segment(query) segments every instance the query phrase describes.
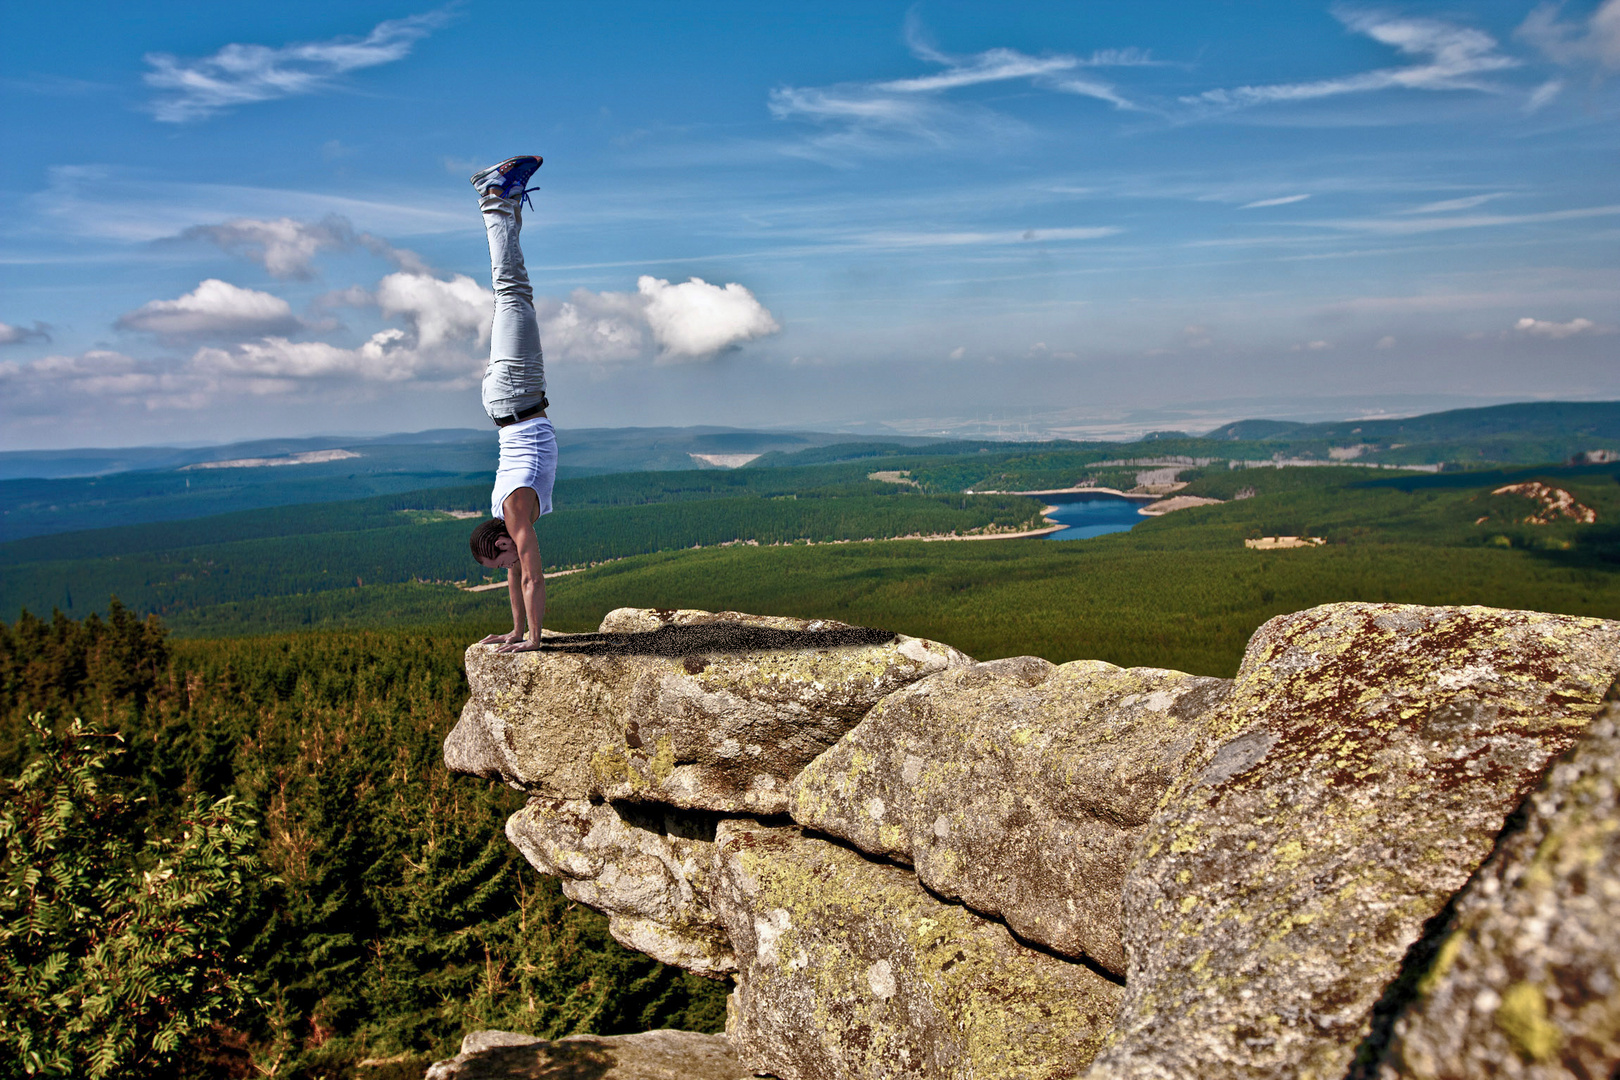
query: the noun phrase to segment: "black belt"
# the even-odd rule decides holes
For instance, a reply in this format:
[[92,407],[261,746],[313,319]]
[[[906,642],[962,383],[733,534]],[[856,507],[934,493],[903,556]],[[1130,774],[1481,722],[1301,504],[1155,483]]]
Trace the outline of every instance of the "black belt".
[[498,428],[508,426],[542,413],[549,405],[549,401],[543,396],[540,402],[533,406],[509,416],[491,418]]

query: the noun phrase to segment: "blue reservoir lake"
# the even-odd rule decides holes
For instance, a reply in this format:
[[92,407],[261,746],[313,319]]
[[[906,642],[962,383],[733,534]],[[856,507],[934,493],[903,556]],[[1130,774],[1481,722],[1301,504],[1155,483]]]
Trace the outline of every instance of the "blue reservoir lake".
[[1052,520],[1064,524],[1067,528],[1047,535],[1048,540],[1073,540],[1090,538],[1110,533],[1128,531],[1131,527],[1146,519],[1136,512],[1149,500],[1137,500],[1108,495],[1087,493],[1036,496],[1056,508],[1045,515]]

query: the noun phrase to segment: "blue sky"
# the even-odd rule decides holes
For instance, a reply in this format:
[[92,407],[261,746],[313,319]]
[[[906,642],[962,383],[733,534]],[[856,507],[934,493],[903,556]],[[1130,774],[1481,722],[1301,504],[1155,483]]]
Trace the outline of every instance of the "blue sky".
[[1150,427],[1204,428],[1242,415],[1342,416],[1514,399],[1620,397],[1619,2],[1338,5],[1299,2],[699,4],[32,4],[0,0],[0,448],[107,445],[477,425],[489,271],[469,173],[513,152],[546,155],[526,233],[558,426],[721,424],[961,433],[1128,434]]

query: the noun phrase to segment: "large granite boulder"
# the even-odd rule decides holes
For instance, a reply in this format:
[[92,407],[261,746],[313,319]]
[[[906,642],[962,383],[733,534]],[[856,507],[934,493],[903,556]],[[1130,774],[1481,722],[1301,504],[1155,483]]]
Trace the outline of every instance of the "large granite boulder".
[[622,609],[609,615],[598,634],[550,635],[537,653],[498,654],[493,645],[469,647],[464,661],[472,695],[445,746],[446,765],[455,771],[501,779],[535,794],[561,799],[601,798],[662,803],[688,809],[769,814],[786,811],[786,785],[806,764],[845,734],[881,697],[930,674],[973,663],[970,657],[939,643],[831,621],[763,617],[734,613]]
[[535,797],[507,820],[506,835],[537,871],[561,877],[564,895],[608,915],[610,933],[623,945],[698,974],[717,977],[737,969],[729,939],[709,903],[715,821],[712,815],[653,805],[620,804]]
[[930,890],[1006,922],[1020,937],[1074,957],[1088,956],[1115,974],[1127,970],[1121,935],[1120,894],[1134,844],[1202,731],[1196,719],[1226,698],[1231,681],[1150,668],[1123,669],[1098,661],[1076,661],[1057,667],[1037,657],[1017,657],[944,672],[887,696],[841,741],[807,767],[789,787],[789,811],[798,823],[846,839],[868,853],[911,863]]
[[1574,744],[1620,667],[1620,623],[1481,608],[1434,608],[1355,603],[1331,605],[1273,619],[1251,639],[1229,700],[1205,719],[1204,740],[1150,822],[1124,888],[1125,942],[1131,966],[1116,1040],[1087,1074],[1100,1080],[1152,1077],[1338,1078],[1369,1029],[1371,1011],[1425,927],[1489,854],[1506,818],[1540,779],[1549,762]]
[[425,1080],[742,1080],[750,1075],[736,1059],[725,1036],[666,1029],[621,1036],[573,1035],[552,1042],[510,1032],[475,1032],[464,1038],[460,1055],[430,1065]]
[[1018,944],[1004,926],[932,897],[907,869],[873,862],[838,844],[803,836],[799,831],[728,819],[717,828],[715,906],[737,950],[739,973],[728,1016],[728,1031],[744,1064],[787,1080],[901,1077],[989,1080],[1073,1075],[1090,1061],[1107,1034],[1122,991],[1091,969]]
[[1452,921],[1435,944],[1434,960],[1415,982],[1416,999],[1394,1024],[1394,1037],[1374,1068],[1363,1068],[1362,1075],[1387,1078],[1543,1080],[1620,1075],[1620,704],[1611,703],[1572,752],[1553,767],[1542,787],[1526,801],[1524,825],[1505,834],[1493,856],[1460,897]]

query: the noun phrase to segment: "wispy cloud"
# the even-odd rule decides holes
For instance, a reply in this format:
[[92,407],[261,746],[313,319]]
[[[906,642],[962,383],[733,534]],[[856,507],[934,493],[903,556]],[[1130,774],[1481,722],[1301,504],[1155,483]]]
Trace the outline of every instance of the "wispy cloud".
[[1051,92],[1090,97],[1130,111],[1139,107],[1103,78],[1079,73],[1085,69],[1150,66],[1157,64],[1146,51],[1133,48],[1101,50],[1086,57],[1065,53],[1033,55],[1009,48],[993,48],[968,55],[954,55],[941,50],[928,39],[914,15],[907,22],[906,39],[913,56],[942,70],[906,78],[846,83],[823,87],[778,87],[769,94],[768,107],[777,120],[801,119],[823,124],[837,124],[851,130],[901,130],[942,142],[941,131],[953,114],[940,98],[951,91],[981,85],[1022,81]]
[[1258,200],[1242,205],[1239,209],[1254,209],[1293,204],[1304,201],[1310,198],[1310,194],[1296,194],[1292,195]]
[[1091,240],[1116,235],[1124,230],[1114,226],[1096,226],[990,231],[931,231],[927,232],[883,231],[866,233],[854,238],[854,246],[893,249],[979,245],[1005,245],[1029,243]]
[[349,72],[398,61],[409,54],[414,44],[448,21],[449,12],[442,10],[379,23],[365,37],[346,37],[274,47],[252,44],[228,44],[209,57],[187,59],[164,53],[150,53],[144,58],[151,68],[143,77],[146,84],[160,92],[149,107],[157,120],[172,124],[203,120],[231,107],[313,93],[330,87],[338,77]]
[[[335,214],[356,229],[377,233],[385,229],[392,235],[421,235],[463,231],[468,227],[467,204],[461,196],[402,186],[393,191],[369,187],[365,199],[323,190],[257,187],[240,184],[191,183],[152,179],[142,170],[92,165],[51,167],[48,185],[28,198],[40,216],[51,221],[53,229],[69,235],[135,243],[176,239],[201,222],[276,222],[284,218],[311,225],[324,225]],[[264,243],[267,238],[238,235],[231,238],[244,247]],[[199,232],[197,238],[213,239]]]
[[285,217],[272,220],[241,218],[214,225],[193,226],[182,231],[175,239],[184,240],[202,239],[215,244],[225,251],[251,259],[277,278],[307,279],[314,276],[313,258],[321,250],[351,250],[359,248],[389,260],[402,270],[420,274],[430,273],[429,267],[415,253],[399,248],[369,233],[357,231],[345,217],[333,214],[315,223]]
[[1409,235],[1461,229],[1558,222],[1620,215],[1620,204],[1515,215],[1495,214],[1455,214],[1443,216],[1421,217],[1413,216],[1382,218],[1345,219],[1304,223],[1347,231],[1387,235]]
[[1187,105],[1218,111],[1275,103],[1299,102],[1341,95],[1400,88],[1439,91],[1494,89],[1482,76],[1519,66],[1519,61],[1500,52],[1496,40],[1483,31],[1437,20],[1397,18],[1378,13],[1341,9],[1334,14],[1348,27],[1419,61],[1410,64],[1320,80],[1215,89],[1181,99]]
[[50,341],[49,326],[36,320],[31,329],[0,322],[0,346],[18,344],[22,344],[33,341]]
[[1596,64],[1610,71],[1620,70],[1620,0],[1605,0],[1586,22],[1560,20],[1563,3],[1544,3],[1533,10],[1516,32],[1516,36],[1534,46],[1555,63],[1570,67]]
[[1496,199],[1502,198],[1506,193],[1498,192],[1432,202],[1398,211],[1401,215],[1411,215],[1455,212],[1474,208]]

